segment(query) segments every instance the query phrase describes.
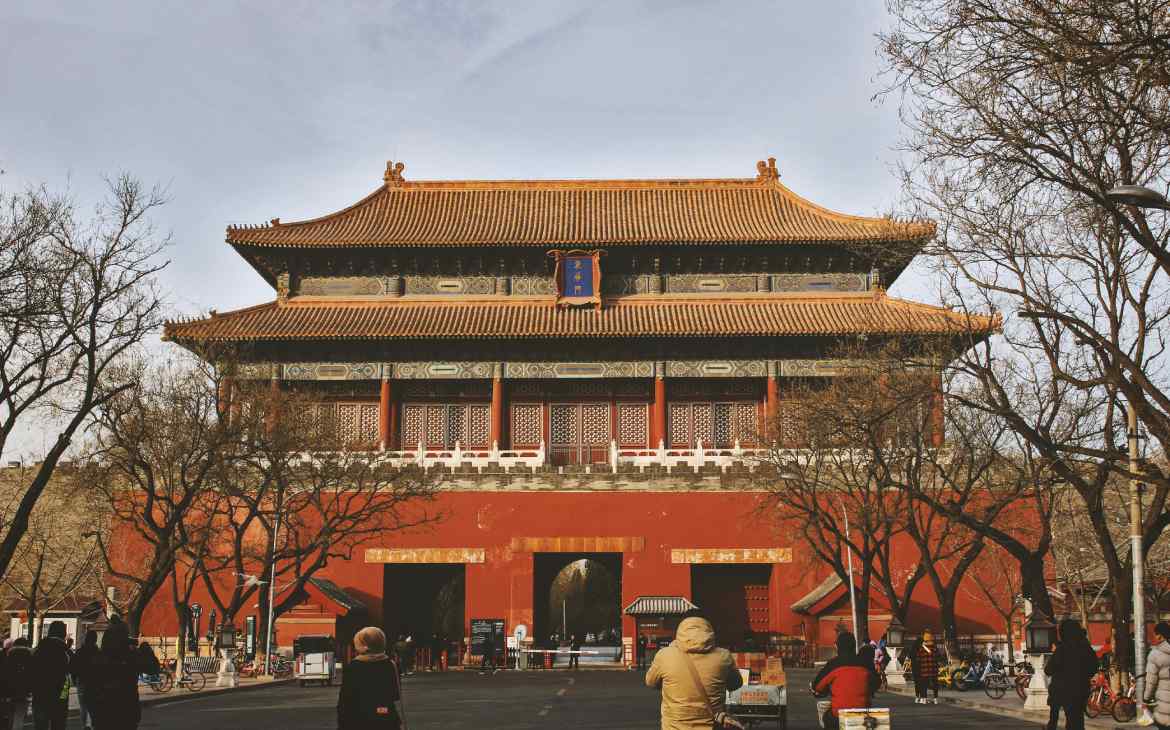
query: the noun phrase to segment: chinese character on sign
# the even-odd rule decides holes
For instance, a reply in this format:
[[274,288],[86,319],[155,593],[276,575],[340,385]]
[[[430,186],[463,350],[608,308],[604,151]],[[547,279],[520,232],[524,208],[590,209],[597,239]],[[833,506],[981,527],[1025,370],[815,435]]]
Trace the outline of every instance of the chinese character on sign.
[[605,252],[599,251],[576,251],[551,251],[549,255],[557,260],[555,278],[556,276],[557,306],[593,305],[599,308],[601,303],[600,278],[600,256]]

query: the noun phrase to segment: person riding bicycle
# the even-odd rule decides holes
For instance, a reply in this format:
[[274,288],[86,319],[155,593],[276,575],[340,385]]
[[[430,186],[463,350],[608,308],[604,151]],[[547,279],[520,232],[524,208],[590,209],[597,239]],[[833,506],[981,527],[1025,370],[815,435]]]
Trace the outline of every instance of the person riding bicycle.
[[824,728],[831,730],[839,728],[838,714],[842,709],[870,707],[872,696],[878,687],[879,679],[871,660],[857,654],[856,641],[852,633],[843,632],[837,636],[837,655],[826,664],[812,681],[813,694],[830,697],[830,707],[823,716]]

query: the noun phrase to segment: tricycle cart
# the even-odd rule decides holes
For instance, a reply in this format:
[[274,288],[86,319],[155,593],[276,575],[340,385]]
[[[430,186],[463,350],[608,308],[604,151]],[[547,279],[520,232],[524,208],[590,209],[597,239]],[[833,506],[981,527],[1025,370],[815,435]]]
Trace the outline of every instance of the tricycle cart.
[[746,684],[736,690],[726,694],[726,711],[749,728],[768,721],[774,721],[780,730],[787,730],[787,700],[786,687],[766,684]]
[[301,687],[312,681],[319,682],[323,685],[332,685],[335,674],[335,642],[332,636],[316,635],[298,636],[294,641],[295,670],[294,675]]

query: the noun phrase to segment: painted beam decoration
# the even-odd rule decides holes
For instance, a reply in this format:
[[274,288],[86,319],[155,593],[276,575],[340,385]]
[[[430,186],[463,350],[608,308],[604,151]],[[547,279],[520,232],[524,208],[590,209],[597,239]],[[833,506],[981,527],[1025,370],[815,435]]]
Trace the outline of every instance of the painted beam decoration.
[[368,564],[480,564],[485,562],[485,550],[481,548],[367,548],[365,552],[364,561]]
[[600,258],[605,252],[601,250],[586,251],[582,250],[553,250],[548,253],[557,261],[553,277],[556,284],[556,298],[555,302],[557,307],[579,306],[593,306],[599,309],[601,305],[601,279]]
[[512,552],[617,552],[626,553],[643,551],[645,547],[645,538],[641,536],[598,536],[586,537],[512,537],[509,545]]
[[697,549],[671,549],[671,563],[676,564],[763,564],[786,563],[792,562],[792,548],[782,548],[709,549],[705,548]]

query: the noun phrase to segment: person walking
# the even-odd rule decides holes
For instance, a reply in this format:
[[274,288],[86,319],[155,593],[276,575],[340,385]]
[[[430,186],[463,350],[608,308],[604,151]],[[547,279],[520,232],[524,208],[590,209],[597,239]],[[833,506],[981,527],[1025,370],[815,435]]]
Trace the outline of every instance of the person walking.
[[[928,630],[923,632],[922,638],[911,655],[911,667],[915,685],[916,703],[921,704],[938,703],[938,665],[934,652],[932,633]],[[927,697],[927,691],[932,692],[932,697]]]
[[3,726],[3,730],[19,730],[23,728],[29,705],[29,700],[32,690],[32,653],[29,640],[23,636],[12,641],[11,645],[5,653],[3,681],[0,685],[0,698],[8,707],[8,726]]
[[90,715],[86,700],[85,679],[89,674],[92,663],[99,651],[97,631],[88,630],[82,644],[75,653],[69,668],[70,674],[77,689],[81,725],[87,730],[92,729],[92,719]]
[[1076,619],[1068,618],[1059,623],[1059,643],[1043,671],[1052,678],[1049,690],[1050,698],[1058,703],[1065,714],[1065,730],[1084,730],[1084,712],[1090,692],[1089,680],[1097,673],[1098,661],[1084,630]]
[[1144,701],[1149,706],[1156,725],[1160,730],[1170,729],[1170,623],[1163,621],[1156,624],[1154,632],[1159,641],[1150,651],[1147,658]]
[[579,668],[579,660],[582,643],[576,634],[570,636],[569,650],[570,648],[569,668],[574,670]]
[[701,616],[690,616],[680,621],[673,643],[658,651],[645,676],[646,685],[661,691],[661,730],[709,730],[713,727],[723,727],[725,717],[725,693],[739,688],[743,682],[732,655],[725,649],[715,647],[715,632],[709,621]]
[[827,730],[836,730],[839,726],[839,711],[848,708],[870,707],[871,699],[878,686],[878,677],[874,669],[873,647],[866,645],[859,654],[856,649],[856,640],[851,632],[838,633],[836,643],[837,655],[825,665],[812,681],[812,689],[817,696],[830,696],[830,706],[822,718],[823,726]]
[[648,638],[644,635],[639,635],[636,642],[637,664],[639,670],[645,670],[646,666],[646,660],[648,648]]
[[439,670],[441,666],[440,659],[441,649],[442,643],[438,632],[433,632],[430,642],[429,649],[430,656],[429,657],[428,667],[430,671],[435,671]]
[[70,686],[69,669],[72,657],[66,644],[66,627],[64,621],[52,621],[49,625],[46,636],[42,637],[32,655],[32,700],[35,730],[65,730]]
[[137,676],[148,668],[142,666],[142,659],[130,641],[128,627],[123,621],[112,621],[102,637],[100,649],[90,662],[82,680],[85,690],[86,704],[92,717],[94,730],[136,730],[141,720],[141,710],[138,695]]
[[406,722],[401,693],[400,674],[387,653],[385,634],[378,627],[366,627],[357,632],[353,641],[356,652],[354,659],[345,665],[337,707],[338,730],[406,730]]
[[481,658],[481,673],[487,673],[490,667],[491,674],[496,672],[496,633],[494,628],[488,633],[486,641],[483,647],[483,652]]

